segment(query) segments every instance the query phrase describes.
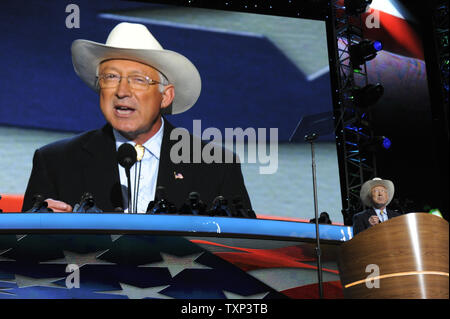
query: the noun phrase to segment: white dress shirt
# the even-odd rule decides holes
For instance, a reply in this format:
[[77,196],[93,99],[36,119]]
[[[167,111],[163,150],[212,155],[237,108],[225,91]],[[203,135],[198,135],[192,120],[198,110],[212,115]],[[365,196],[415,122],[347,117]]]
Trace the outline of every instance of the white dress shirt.
[[[144,150],[144,155],[141,161],[134,164],[130,170],[131,196],[132,200],[132,204],[134,207],[133,199],[135,196],[135,187],[138,191],[137,196],[137,213],[145,213],[147,209],[149,202],[153,200],[155,195],[160,157],[160,153],[163,135],[164,123],[163,117],[162,119],[162,124],[158,132],[143,144]],[[128,184],[125,169],[119,163],[119,173],[123,199],[124,212],[128,214]],[[124,143],[129,143],[135,147],[136,143],[128,140],[117,131],[113,129],[116,142],[116,150]],[[139,175],[139,167],[141,164],[140,173],[140,178]]]
[[376,209],[374,208],[375,211],[380,221],[380,222],[384,222],[388,220],[387,209],[383,209],[383,215],[381,215],[380,211],[381,211],[380,209]]

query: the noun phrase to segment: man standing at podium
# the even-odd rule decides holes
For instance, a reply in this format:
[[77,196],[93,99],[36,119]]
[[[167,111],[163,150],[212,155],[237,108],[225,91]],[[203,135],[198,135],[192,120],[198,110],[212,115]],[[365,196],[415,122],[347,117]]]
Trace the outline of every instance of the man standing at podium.
[[[135,203],[133,212],[145,212],[150,201],[154,200],[157,187],[164,186],[167,199],[179,208],[193,191],[198,192],[202,201],[210,207],[212,200],[220,195],[231,201],[239,197],[244,208],[252,209],[238,161],[223,163],[206,163],[202,160],[192,162],[193,153],[189,157],[191,161],[173,162],[171,148],[178,143],[181,135],[170,136],[175,128],[161,115],[182,113],[192,107],[198,99],[201,89],[201,79],[197,69],[188,58],[176,52],[164,49],[143,24],[120,23],[110,33],[105,44],[84,40],[75,40],[71,47],[74,70],[84,83],[100,95],[100,108],[107,122],[104,127],[44,146],[34,152],[33,167],[25,195],[22,212],[32,208],[34,195],[41,195],[55,212],[71,212],[84,193],[88,192],[93,195],[97,207],[104,212],[122,211],[129,207],[126,169],[118,164],[117,151],[123,143],[129,143],[137,149],[137,161],[132,168],[130,176],[132,193],[131,202]],[[188,144],[193,142],[193,136],[187,136]],[[190,152],[196,151],[190,146]]]
[[353,235],[359,234],[358,233],[378,224],[400,215],[395,211],[387,209],[387,205],[392,201],[394,194],[394,185],[392,181],[379,178],[375,178],[365,182],[362,186],[360,192],[360,198],[365,206],[370,207],[358,213],[353,216]]

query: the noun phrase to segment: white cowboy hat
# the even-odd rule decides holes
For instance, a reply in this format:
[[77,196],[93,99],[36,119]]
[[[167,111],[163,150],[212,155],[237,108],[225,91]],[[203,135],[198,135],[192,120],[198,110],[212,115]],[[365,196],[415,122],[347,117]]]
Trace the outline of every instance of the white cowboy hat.
[[392,200],[394,195],[394,191],[395,191],[393,182],[389,180],[384,180],[380,178],[377,177],[365,182],[362,186],[360,192],[360,198],[365,206],[372,206],[372,199],[371,192],[372,188],[376,187],[377,186],[382,186],[387,189],[388,197],[388,201],[386,205],[388,205]]
[[96,76],[98,65],[103,61],[116,58],[132,60],[149,65],[162,73],[175,88],[175,95],[171,109],[164,113],[175,114],[181,113],[192,107],[199,97],[201,89],[201,79],[198,71],[194,65],[184,56],[176,52],[164,49],[144,25],[124,22],[115,26],[108,36],[105,44],[79,39],[74,41],[71,48],[73,65],[76,73],[87,85],[97,92],[99,91]]

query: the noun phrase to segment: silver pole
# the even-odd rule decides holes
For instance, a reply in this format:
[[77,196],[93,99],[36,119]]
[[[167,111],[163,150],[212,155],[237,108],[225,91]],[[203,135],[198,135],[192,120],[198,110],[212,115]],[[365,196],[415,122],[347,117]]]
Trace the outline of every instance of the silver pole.
[[315,159],[314,144],[314,140],[318,138],[317,134],[313,133],[305,136],[305,140],[311,144],[312,166],[313,187],[314,203],[315,220],[316,238],[316,248],[317,264],[318,276],[319,294],[319,298],[322,299],[323,297],[322,273],[321,254],[320,244],[318,214],[317,188],[316,177],[316,168]]

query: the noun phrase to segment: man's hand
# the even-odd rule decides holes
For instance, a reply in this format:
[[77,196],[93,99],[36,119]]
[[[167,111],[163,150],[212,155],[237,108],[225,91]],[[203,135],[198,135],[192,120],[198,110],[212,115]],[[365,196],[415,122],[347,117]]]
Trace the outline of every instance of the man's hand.
[[374,215],[370,216],[369,220],[368,220],[371,226],[373,226],[379,223],[379,219],[378,216]]
[[50,198],[45,200],[48,204],[48,208],[50,208],[55,212],[72,212],[72,207],[68,204],[64,202],[56,200]]

